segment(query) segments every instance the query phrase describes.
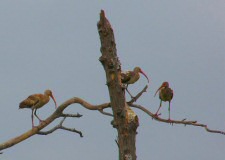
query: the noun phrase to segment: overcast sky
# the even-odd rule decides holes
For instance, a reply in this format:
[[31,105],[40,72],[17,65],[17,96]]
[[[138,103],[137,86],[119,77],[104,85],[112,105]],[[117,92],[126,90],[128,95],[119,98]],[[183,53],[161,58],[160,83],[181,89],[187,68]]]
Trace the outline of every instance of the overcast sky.
[[[154,93],[163,81],[168,81],[174,92],[174,98],[171,105],[171,118],[178,120],[184,119],[193,120],[206,124],[211,128],[225,131],[225,91],[224,87],[225,79],[225,0],[192,0],[186,1],[166,0],[158,1],[154,0],[142,1],[114,1],[94,0],[90,1],[80,0],[37,0],[0,0],[0,7],[0,98],[1,113],[0,120],[0,144],[31,129],[31,113],[29,109],[18,110],[19,103],[28,96],[35,93],[42,93],[47,89],[51,89],[59,105],[75,95],[93,104],[101,104],[109,101],[108,89],[106,85],[104,69],[98,59],[100,55],[100,42],[97,27],[100,10],[103,8],[114,30],[118,54],[124,70],[131,70],[136,66],[140,66],[149,77],[151,81],[148,91],[137,102],[155,113],[159,105],[159,97],[154,97]],[[114,160],[118,158],[118,150],[115,141],[117,135],[116,131],[110,124],[112,118],[103,115],[96,111],[91,111],[84,109],[78,105],[72,105],[66,111],[70,113],[79,113],[84,116],[79,119],[68,119],[65,124],[68,127],[73,127],[83,132],[84,137],[80,138],[78,134],[62,131],[57,131],[47,136],[36,135],[4,151],[4,155],[0,155],[0,160],[43,160],[69,160],[73,159],[84,160],[90,159],[99,160],[103,159]],[[139,160],[148,160],[152,159],[163,160],[188,160],[192,159],[219,160],[225,159],[225,136],[206,132],[203,128],[189,126],[164,124],[153,120],[140,110],[134,109],[139,117],[140,124],[137,137],[137,155]],[[47,105],[38,111],[38,115],[43,119],[49,116],[54,110],[54,104],[52,99]],[[128,88],[134,94],[141,90],[146,84],[146,79],[142,76],[138,82]],[[161,112],[164,118],[168,118],[168,103],[164,103]]]

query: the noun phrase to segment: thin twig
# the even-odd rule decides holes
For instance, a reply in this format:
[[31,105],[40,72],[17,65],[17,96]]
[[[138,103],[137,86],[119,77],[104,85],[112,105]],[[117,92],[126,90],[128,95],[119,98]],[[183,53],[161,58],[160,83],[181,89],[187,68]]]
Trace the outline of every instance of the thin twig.
[[82,132],[77,130],[74,128],[69,128],[62,126],[60,129],[66,130],[72,132],[77,133],[81,136],[79,137],[83,137],[83,136]]
[[100,109],[99,112],[105,115],[113,117],[113,114],[106,112],[103,111],[103,109]]
[[141,92],[140,92],[133,98],[128,102],[126,103],[131,104],[135,102],[141,97],[143,93],[147,91],[148,85],[146,85],[142,90]]
[[63,114],[63,113],[59,116],[62,117],[78,117],[79,118],[83,116],[84,115],[78,114],[80,113],[74,114]]
[[116,140],[115,138],[115,141],[119,149],[118,136]]
[[65,121],[66,117],[64,117],[59,124],[54,127],[51,129],[47,131],[40,131],[36,134],[43,135],[47,135],[52,133],[58,129],[61,129],[73,132],[80,134],[80,137],[83,137],[82,132],[77,130],[73,128],[68,128],[63,126],[63,122]]

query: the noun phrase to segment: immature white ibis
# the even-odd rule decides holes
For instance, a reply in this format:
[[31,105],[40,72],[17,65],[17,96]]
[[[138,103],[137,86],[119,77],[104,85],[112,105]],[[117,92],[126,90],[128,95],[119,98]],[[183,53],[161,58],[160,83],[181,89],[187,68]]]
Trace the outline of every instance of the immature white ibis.
[[50,98],[50,96],[53,100],[55,104],[55,108],[57,108],[56,100],[55,99],[51,91],[52,90],[47,90],[43,93],[45,94],[35,94],[31,95],[26,99],[21,102],[19,106],[19,109],[25,108],[29,108],[32,109],[32,115],[31,113],[32,123],[32,127],[34,127],[34,123],[33,114],[38,118],[39,122],[43,121],[38,117],[36,113],[37,109],[41,108],[42,107],[49,102]]
[[169,115],[169,121],[170,119],[170,103],[173,97],[173,91],[170,87],[169,89],[169,83],[167,82],[163,82],[161,86],[159,87],[154,96],[156,96],[157,92],[159,92],[160,105],[156,113],[155,114],[157,117],[158,115],[158,113],[162,105],[162,101],[166,102],[167,100],[169,103],[169,109],[168,107]]
[[122,83],[127,85],[126,88],[127,91],[131,97],[133,97],[128,90],[128,85],[131,84],[132,84],[139,80],[140,76],[139,72],[140,73],[143,74],[147,79],[149,84],[149,80],[147,76],[142,70],[140,67],[135,67],[133,71],[131,71],[121,72],[121,81]]

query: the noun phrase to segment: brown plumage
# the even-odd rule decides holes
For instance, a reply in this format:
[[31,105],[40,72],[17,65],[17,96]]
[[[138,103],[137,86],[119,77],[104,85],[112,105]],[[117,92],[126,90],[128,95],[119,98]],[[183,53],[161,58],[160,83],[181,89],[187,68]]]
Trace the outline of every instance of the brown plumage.
[[154,96],[156,96],[157,92],[159,92],[160,105],[156,113],[155,114],[157,117],[158,115],[158,113],[162,105],[162,101],[166,101],[164,102],[168,101],[169,103],[169,109],[168,107],[169,115],[169,121],[170,119],[170,103],[173,97],[173,91],[170,87],[169,89],[169,83],[167,82],[163,82],[161,86],[159,87]]
[[143,74],[147,79],[149,84],[149,80],[146,74],[142,71],[140,67],[135,67],[133,71],[131,71],[121,72],[121,81],[122,83],[127,85],[126,88],[127,92],[130,94],[131,98],[132,96],[128,90],[128,85],[131,84],[132,84],[139,80],[140,76],[139,72],[140,73]]
[[35,94],[31,95],[26,99],[21,102],[19,106],[19,109],[25,108],[29,108],[32,109],[32,116],[31,114],[32,122],[32,127],[34,127],[33,112],[34,114],[39,120],[41,122],[42,120],[37,116],[36,111],[38,109],[42,107],[49,102],[50,98],[50,96],[53,100],[55,104],[56,109],[57,107],[56,101],[55,99],[51,91],[52,90],[47,90],[43,93],[45,94]]

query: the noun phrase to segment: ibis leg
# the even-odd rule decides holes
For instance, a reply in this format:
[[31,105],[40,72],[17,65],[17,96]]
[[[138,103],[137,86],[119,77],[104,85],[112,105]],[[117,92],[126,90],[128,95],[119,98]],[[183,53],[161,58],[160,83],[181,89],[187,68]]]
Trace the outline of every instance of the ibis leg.
[[128,84],[126,87],[126,90],[133,100],[133,98],[134,98],[131,93],[130,93],[128,89]]
[[156,113],[155,112],[155,116],[158,116],[158,113],[162,105],[162,99],[160,102],[160,105]]
[[33,113],[34,109],[32,109],[31,120],[32,118],[32,129],[34,126],[34,122]]
[[37,115],[36,113],[37,109],[35,109],[34,114],[38,119],[39,121],[40,124],[42,121]]
[[170,119],[170,100],[169,103],[169,109],[168,107],[169,115],[169,121]]

